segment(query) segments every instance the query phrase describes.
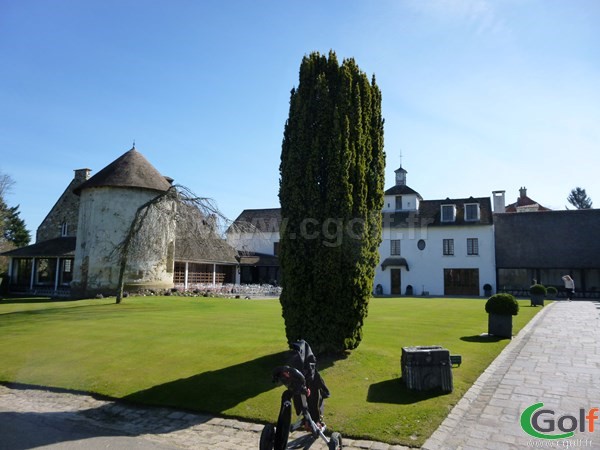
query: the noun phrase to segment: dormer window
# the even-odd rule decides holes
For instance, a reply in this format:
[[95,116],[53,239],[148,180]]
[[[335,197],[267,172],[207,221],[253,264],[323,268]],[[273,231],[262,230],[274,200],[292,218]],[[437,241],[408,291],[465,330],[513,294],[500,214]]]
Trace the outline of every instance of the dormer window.
[[479,204],[475,203],[473,204],[465,204],[465,221],[475,222],[480,220],[480,211]]
[[441,222],[454,222],[456,217],[456,205],[441,205]]

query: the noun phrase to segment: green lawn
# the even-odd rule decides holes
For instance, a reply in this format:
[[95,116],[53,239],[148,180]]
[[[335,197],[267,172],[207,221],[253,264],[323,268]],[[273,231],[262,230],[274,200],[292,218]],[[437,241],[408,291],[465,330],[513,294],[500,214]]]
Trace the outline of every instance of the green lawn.
[[[168,405],[258,421],[272,422],[276,420],[282,387],[271,384],[271,369],[285,362],[286,339],[278,300],[244,300],[170,297],[156,298],[125,298],[122,305],[114,305],[114,299],[75,301],[70,302],[6,300],[0,301],[0,381],[52,386],[93,392],[137,402]],[[379,298],[372,299],[361,345],[346,358],[321,358],[318,366],[333,395],[326,403],[326,421],[330,428],[350,437],[361,437],[419,447],[437,427],[460,398],[509,341],[480,339],[478,335],[487,331],[487,316],[484,311],[484,300],[469,299]],[[400,382],[400,355],[402,346],[441,345],[464,357],[462,366],[454,369],[454,392],[448,395],[411,393]],[[530,301],[520,301],[521,311],[514,321],[515,334],[541,309],[527,306]]]

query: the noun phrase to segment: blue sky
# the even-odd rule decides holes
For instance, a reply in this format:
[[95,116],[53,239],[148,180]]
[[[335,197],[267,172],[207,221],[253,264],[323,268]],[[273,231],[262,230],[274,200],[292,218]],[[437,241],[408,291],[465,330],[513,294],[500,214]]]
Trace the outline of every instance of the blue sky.
[[74,175],[73,169],[90,168],[93,174],[131,148],[132,144],[161,172],[200,195],[213,198],[227,217],[234,219],[243,209],[277,207],[280,151],[291,88],[298,84],[298,68],[305,53],[334,50],[340,59],[352,56],[367,75],[375,74],[383,95],[387,188],[394,184],[393,172],[401,162],[408,173],[408,184],[426,199],[490,196],[493,190],[506,190],[508,204],[516,200],[519,187],[526,186],[530,197],[551,208],[564,209],[567,195],[574,186],[583,187],[600,208],[600,2],[593,0],[338,0],[334,1],[228,0],[0,0],[0,172],[10,175],[16,183],[7,200],[10,205],[18,205],[29,229],[34,232]]

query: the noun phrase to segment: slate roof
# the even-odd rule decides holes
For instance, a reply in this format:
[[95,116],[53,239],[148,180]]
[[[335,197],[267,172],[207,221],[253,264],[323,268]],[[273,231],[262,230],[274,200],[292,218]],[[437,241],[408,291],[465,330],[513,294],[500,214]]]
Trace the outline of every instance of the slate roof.
[[576,269],[589,268],[600,268],[600,209],[590,209],[586,210],[542,211],[531,212],[496,214],[494,218],[495,230],[496,264],[498,268]]
[[78,195],[85,189],[100,187],[121,187],[140,188],[153,190],[161,192],[167,191],[171,186],[170,182],[155,169],[148,161],[145,157],[134,148],[133,148],[105,167],[73,191]]
[[407,271],[409,271],[409,267],[406,258],[402,257],[387,257],[381,264],[381,269],[384,270],[388,267],[393,266],[402,266],[406,267]]
[[[494,217],[492,211],[491,202],[489,197],[481,197],[477,198],[469,197],[471,198],[436,200],[428,200],[420,202],[418,211],[400,211],[389,213],[384,213],[383,223],[384,227],[404,228],[418,226],[433,226],[444,227],[467,226],[490,225],[494,224]],[[465,221],[465,204],[479,204],[480,210],[480,221]],[[441,222],[441,205],[456,205],[456,216],[454,222]]]
[[248,224],[252,226],[251,230],[263,232],[279,232],[280,230],[282,220],[281,217],[281,208],[269,208],[267,209],[246,209],[237,217],[233,223],[233,227],[228,228],[228,232],[233,232],[235,228],[243,230]]
[[420,194],[411,188],[405,185],[396,185],[384,192],[384,195],[409,195],[413,194],[414,195],[416,194],[419,199],[422,200],[422,198]]
[[76,245],[76,237],[62,237],[44,241],[2,253],[1,256],[22,257],[74,257]]

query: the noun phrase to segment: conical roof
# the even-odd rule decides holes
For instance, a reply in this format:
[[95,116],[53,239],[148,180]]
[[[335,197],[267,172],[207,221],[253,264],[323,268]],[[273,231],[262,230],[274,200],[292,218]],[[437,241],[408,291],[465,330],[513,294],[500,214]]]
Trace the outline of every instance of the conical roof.
[[77,188],[74,193],[79,194],[85,189],[100,187],[120,187],[141,188],[164,192],[169,189],[171,185],[167,179],[158,172],[148,161],[142,154],[137,151],[134,147],[104,168]]

